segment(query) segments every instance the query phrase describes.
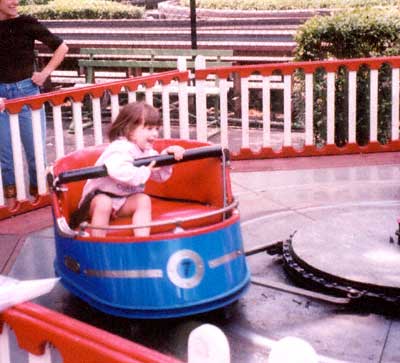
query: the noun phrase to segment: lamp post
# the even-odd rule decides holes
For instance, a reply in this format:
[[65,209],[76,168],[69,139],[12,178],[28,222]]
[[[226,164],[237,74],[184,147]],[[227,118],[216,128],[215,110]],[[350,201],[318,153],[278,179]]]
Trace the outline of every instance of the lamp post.
[[191,48],[193,49],[197,49],[197,38],[196,19],[196,0],[190,0],[190,12],[191,32]]

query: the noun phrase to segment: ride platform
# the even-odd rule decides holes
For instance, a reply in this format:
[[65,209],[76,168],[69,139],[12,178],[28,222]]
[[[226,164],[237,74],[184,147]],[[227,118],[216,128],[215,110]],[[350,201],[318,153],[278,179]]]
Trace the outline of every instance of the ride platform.
[[[396,153],[255,161],[251,162],[233,162],[231,178],[234,193],[239,200],[245,251],[258,246],[286,240],[291,236],[295,254],[302,262],[326,273],[338,275],[342,278],[397,287],[399,278],[398,263],[399,248],[395,234],[400,213],[400,155]],[[263,285],[299,287],[284,270],[284,260],[280,254],[259,253],[247,257],[254,281],[268,282],[251,285],[248,292],[231,309],[177,319],[159,320],[138,320],[113,317],[100,312],[77,299],[59,285],[49,294],[37,299],[36,303],[183,360],[186,356],[187,337],[191,330],[204,323],[211,323],[221,327],[228,337],[232,353],[232,363],[241,362],[251,363],[266,361],[273,342],[287,336],[296,336],[309,342],[320,356],[320,362],[375,362],[392,363],[400,361],[400,325],[399,316],[395,311],[348,304],[345,300],[325,299],[313,289],[307,296]],[[46,278],[54,276],[54,239],[50,207],[0,222],[0,260],[2,273],[21,279]],[[371,269],[377,263],[378,270]]]

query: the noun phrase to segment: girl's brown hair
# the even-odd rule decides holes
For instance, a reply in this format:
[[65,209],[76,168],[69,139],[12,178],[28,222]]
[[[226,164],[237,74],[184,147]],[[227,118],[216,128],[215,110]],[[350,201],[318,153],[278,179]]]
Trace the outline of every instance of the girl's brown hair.
[[130,103],[124,106],[120,111],[116,119],[112,124],[109,130],[108,135],[110,142],[111,142],[122,136],[127,137],[129,133],[137,127],[142,124],[145,126],[161,126],[161,121],[160,114],[158,110],[152,106],[146,103],[141,101],[142,102],[136,102]]

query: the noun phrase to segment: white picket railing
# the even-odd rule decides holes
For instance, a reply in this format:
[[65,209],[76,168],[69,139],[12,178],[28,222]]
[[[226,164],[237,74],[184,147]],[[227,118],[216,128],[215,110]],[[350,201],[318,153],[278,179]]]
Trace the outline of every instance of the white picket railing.
[[[112,122],[118,113],[121,104],[143,98],[149,103],[161,108],[163,120],[163,138],[189,138],[219,143],[231,150],[233,159],[246,159],[339,154],[367,152],[395,151],[400,149],[399,134],[399,77],[400,57],[394,57],[273,64],[206,68],[204,57],[198,56],[196,60],[196,70],[193,75],[186,71],[173,71],[93,85],[71,88],[27,98],[7,101],[6,107],[11,119],[11,129],[18,202],[14,207],[8,206],[3,195],[3,186],[0,179],[0,219],[49,204],[44,163],[40,160],[42,147],[40,124],[40,109],[46,105],[49,127],[52,131],[53,145],[47,145],[48,155],[47,164],[73,150],[105,142],[103,130],[105,120],[102,110],[109,108]],[[32,109],[39,195],[35,201],[28,198],[26,185],[27,173],[24,165],[18,125],[18,114],[24,104]],[[369,138],[364,145],[357,145],[357,71],[362,65],[369,68]],[[384,144],[379,144],[378,137],[379,120],[378,115],[380,97],[378,84],[383,64],[389,65],[391,69],[390,89],[391,119],[388,132],[389,140]],[[335,102],[338,72],[342,68],[347,69],[347,118],[345,144],[340,147],[334,144],[338,130],[335,124],[337,109]],[[326,97],[324,112],[326,140],[322,144],[315,136],[315,99],[316,75],[321,69],[325,71]],[[300,95],[304,104],[303,121],[299,128],[292,127],[298,120],[293,117],[294,99]],[[280,109],[283,115],[278,129],[274,127],[274,107]],[[66,132],[65,121],[67,116],[72,120],[74,131],[73,137]],[[88,111],[93,125],[90,129],[83,129],[84,117]],[[259,118],[255,120],[253,114],[255,104],[259,104]],[[185,68],[184,60],[180,60],[180,70]],[[210,105],[218,105],[212,114]]]
[[[218,78],[220,86],[221,128],[221,143],[225,146],[231,148],[228,126],[227,95],[230,90],[228,83],[233,76],[240,79],[241,118],[241,143],[239,152],[234,157],[247,159],[258,158],[337,154],[399,150],[399,77],[400,57],[371,58],[309,62],[296,62],[276,64],[228,67],[196,70],[196,84],[204,89],[206,80],[211,75]],[[378,107],[379,103],[378,86],[378,78],[384,64],[391,66],[391,122],[390,139],[384,146],[378,143]],[[358,145],[356,137],[357,117],[357,72],[362,65],[369,68],[369,140],[363,145]],[[336,115],[335,100],[337,73],[343,66],[347,71],[347,122],[348,133],[346,145],[338,148],[335,144],[335,119]],[[326,87],[326,123],[326,143],[322,146],[317,144],[314,136],[315,76],[316,72],[321,69],[325,71]],[[276,77],[276,73],[281,75],[283,86],[283,128],[281,141],[277,148],[272,148],[273,142],[271,135],[271,89],[272,79]],[[262,136],[258,144],[251,140],[249,111],[251,106],[250,99],[254,103],[254,93],[249,85],[255,75],[258,75],[261,93],[258,97],[261,105],[262,117]],[[304,121],[301,146],[293,144],[293,125],[297,120],[292,117],[295,90],[293,88],[294,83],[301,86],[304,97]],[[200,134],[204,138],[206,125],[205,96],[204,92],[197,92],[197,121],[203,130]],[[299,70],[303,72],[304,81],[298,74]]]

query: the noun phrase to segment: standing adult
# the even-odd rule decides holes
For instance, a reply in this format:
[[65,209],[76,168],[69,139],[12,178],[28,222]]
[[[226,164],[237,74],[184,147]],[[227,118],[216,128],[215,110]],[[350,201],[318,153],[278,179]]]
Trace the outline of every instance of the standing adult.
[[[0,98],[10,99],[35,95],[40,92],[39,87],[42,86],[53,70],[57,68],[64,58],[68,48],[61,38],[54,35],[42,24],[32,16],[18,14],[19,0],[0,0]],[[5,198],[16,198],[16,191],[14,169],[11,143],[10,120],[7,112],[0,112],[0,159]],[[31,110],[25,105],[19,115],[19,124],[22,143],[25,151],[29,171],[30,195],[37,195],[37,182],[35,162]],[[50,48],[53,52],[51,59],[41,71],[34,71],[34,48],[36,39]],[[45,149],[46,122],[44,110],[42,110],[41,124],[43,143]]]

